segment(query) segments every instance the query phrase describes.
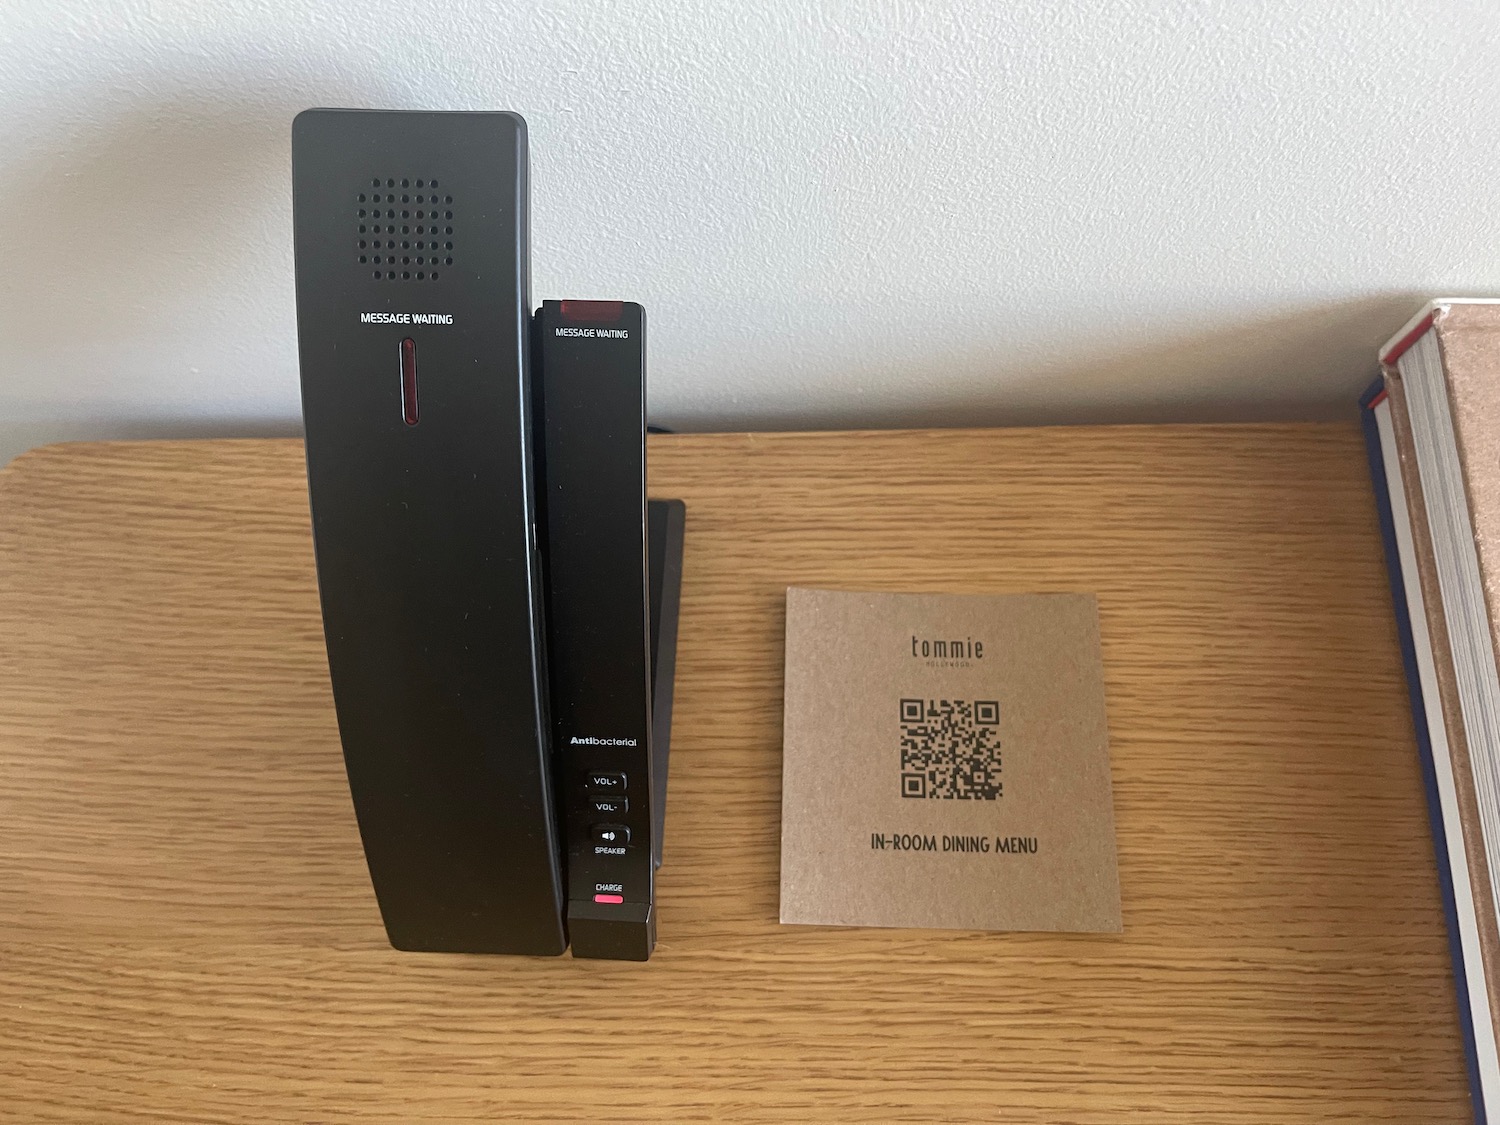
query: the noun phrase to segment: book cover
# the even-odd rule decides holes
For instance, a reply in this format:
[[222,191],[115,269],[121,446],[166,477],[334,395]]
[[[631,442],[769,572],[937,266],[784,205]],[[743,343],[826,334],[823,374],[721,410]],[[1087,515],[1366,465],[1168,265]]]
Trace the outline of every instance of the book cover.
[[1409,442],[1409,428],[1399,394],[1393,400],[1383,376],[1361,398],[1362,417],[1419,755],[1434,840],[1434,851],[1454,971],[1456,1008],[1465,1044],[1466,1066],[1478,1125],[1486,1120],[1482,1074],[1492,1071],[1493,1037],[1474,1023],[1476,1018],[1488,1023],[1490,1007],[1480,929],[1483,907],[1476,904],[1460,813],[1459,774],[1444,715],[1436,658],[1442,646],[1434,645],[1417,555],[1417,533],[1426,534],[1425,515],[1414,516],[1407,499],[1412,486],[1410,449],[1404,456],[1398,447],[1398,433]]
[[1496,652],[1500,645],[1495,608],[1500,602],[1500,398],[1500,304],[1493,300],[1445,299],[1430,303],[1381,350],[1385,393],[1370,396],[1366,404],[1380,431],[1388,490],[1381,498],[1392,510],[1404,590],[1398,601],[1398,618],[1406,611],[1420,686],[1413,681],[1414,711],[1423,758],[1429,756],[1441,807],[1434,816],[1450,928],[1456,924],[1455,972],[1478,1121],[1498,1117],[1500,1071],[1495,1014],[1500,1011],[1500,713]]
[[1482,821],[1465,725],[1461,709],[1452,647],[1433,551],[1431,531],[1413,448],[1404,386],[1398,372],[1391,371],[1385,379],[1416,563],[1438,691],[1438,701],[1452,762],[1460,821],[1457,827],[1463,842],[1475,901],[1488,991],[1492,1008],[1500,1008],[1500,933],[1487,853],[1481,828]]
[[976,929],[1119,932],[1121,917],[1097,604],[1093,595],[967,595],[864,593],[792,588],[787,594],[781,889],[781,920],[786,923]]

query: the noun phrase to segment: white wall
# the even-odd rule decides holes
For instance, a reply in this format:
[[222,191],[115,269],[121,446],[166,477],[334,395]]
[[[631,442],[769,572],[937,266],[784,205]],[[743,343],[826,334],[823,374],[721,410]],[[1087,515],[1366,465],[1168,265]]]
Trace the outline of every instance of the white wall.
[[651,315],[653,421],[683,429],[1337,416],[1373,370],[1373,350],[1429,293],[1500,293],[1500,5],[1378,0],[1334,5],[1258,0],[972,4],[869,2],[826,6],[717,0],[683,3],[237,0],[5,0],[0,26],[0,460],[41,440],[96,435],[295,432],[298,412],[288,198],[289,120],[306,105],[517,109],[529,119],[533,146],[536,295],[638,298]]

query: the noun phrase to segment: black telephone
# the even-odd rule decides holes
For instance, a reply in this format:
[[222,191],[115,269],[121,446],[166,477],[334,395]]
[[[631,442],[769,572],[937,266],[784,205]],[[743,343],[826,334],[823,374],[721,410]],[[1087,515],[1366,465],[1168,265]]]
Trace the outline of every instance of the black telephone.
[[346,767],[376,897],[392,945],[411,950],[559,955],[571,943],[575,956],[646,960],[655,942],[654,885],[661,847],[685,507],[678,501],[649,501],[645,492],[645,315],[639,305],[615,301],[548,301],[534,315],[530,300],[527,129],[515,113],[400,112],[316,109],[299,114],[293,126],[293,183],[299,353],[312,524],[332,685]]

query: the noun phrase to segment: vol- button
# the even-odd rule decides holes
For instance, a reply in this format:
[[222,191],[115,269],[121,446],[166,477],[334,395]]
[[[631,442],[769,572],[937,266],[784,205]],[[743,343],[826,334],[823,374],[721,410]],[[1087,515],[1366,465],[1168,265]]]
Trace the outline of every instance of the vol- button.
[[587,784],[590,793],[621,793],[625,791],[627,779],[623,772],[592,772],[587,775]]
[[592,826],[592,834],[595,841],[602,844],[619,845],[628,844],[630,837],[629,828],[619,825],[601,824]]

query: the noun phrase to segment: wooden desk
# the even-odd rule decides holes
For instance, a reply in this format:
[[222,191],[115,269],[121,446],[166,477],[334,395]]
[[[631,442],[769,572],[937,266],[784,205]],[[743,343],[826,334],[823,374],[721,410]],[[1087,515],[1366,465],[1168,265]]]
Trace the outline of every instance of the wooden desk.
[[[1314,425],[653,437],[652,491],[686,499],[689,517],[659,949],[649,964],[398,954],[384,942],[348,800],[326,678],[299,444],[267,441],[67,445],[32,452],[0,474],[0,1119],[11,1121],[743,1120],[1152,1122],[1455,1121],[1468,1113],[1449,962],[1426,815],[1363,450],[1355,427]],[[1125,925],[1122,937],[793,928],[777,924],[782,589],[793,583],[894,590],[1095,591],[1100,596]]]

